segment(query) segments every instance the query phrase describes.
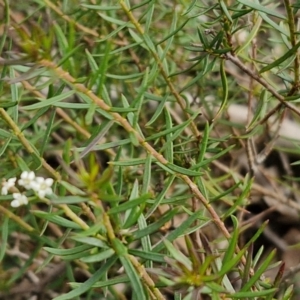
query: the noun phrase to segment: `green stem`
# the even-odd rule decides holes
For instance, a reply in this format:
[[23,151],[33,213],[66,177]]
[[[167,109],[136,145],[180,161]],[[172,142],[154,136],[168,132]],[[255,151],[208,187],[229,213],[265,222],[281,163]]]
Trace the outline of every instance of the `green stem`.
[[[296,29],[292,7],[289,0],[284,0],[284,2],[287,14],[287,18],[290,34],[290,39],[292,47],[293,47],[297,44],[296,33]],[[294,83],[292,88],[288,95],[290,96],[294,94],[299,88],[300,83],[299,80],[299,76],[300,66],[298,50],[297,49],[296,56],[294,62]]]

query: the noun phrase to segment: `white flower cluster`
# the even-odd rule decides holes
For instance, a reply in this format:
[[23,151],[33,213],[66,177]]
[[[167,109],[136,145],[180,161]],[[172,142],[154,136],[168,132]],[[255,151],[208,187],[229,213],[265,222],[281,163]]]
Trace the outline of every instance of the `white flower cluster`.
[[[23,171],[18,181],[18,185],[21,186],[27,190],[32,190],[36,193],[39,198],[43,198],[47,195],[51,195],[53,193],[52,189],[53,179],[51,178],[36,177],[33,171],[27,172],[29,171]],[[11,203],[11,207],[17,207],[28,204],[28,199],[25,195],[20,193],[14,192],[13,195],[13,200]],[[1,193],[3,195],[7,195],[10,189],[14,188],[16,183],[16,177],[8,179],[7,181],[2,182],[2,186]]]

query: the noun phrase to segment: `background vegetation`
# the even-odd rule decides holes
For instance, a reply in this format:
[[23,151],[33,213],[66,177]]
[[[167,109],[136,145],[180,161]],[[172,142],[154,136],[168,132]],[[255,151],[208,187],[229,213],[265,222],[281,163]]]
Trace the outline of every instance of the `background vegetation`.
[[[221,0],[217,1],[95,1],[50,1],[46,0],[16,1],[1,0],[0,77],[0,151],[2,187],[1,204],[0,299],[266,299],[290,299],[299,297],[297,279],[299,267],[299,136],[299,46],[298,1]],[[53,192],[44,193],[41,186],[28,190],[18,181],[23,171],[34,171],[37,177],[54,179]],[[10,206],[18,191],[29,199],[28,205]],[[3,191],[11,178],[16,178],[16,185],[9,186],[7,196]]]

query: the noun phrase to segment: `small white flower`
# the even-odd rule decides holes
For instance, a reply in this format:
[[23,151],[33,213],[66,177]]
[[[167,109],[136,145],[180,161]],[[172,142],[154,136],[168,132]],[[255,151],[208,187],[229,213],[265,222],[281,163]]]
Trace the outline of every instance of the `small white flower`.
[[22,186],[28,190],[34,188],[32,187],[35,179],[35,173],[33,171],[27,172],[29,171],[23,171],[20,177],[21,179],[18,180],[18,184]]
[[36,177],[34,182],[32,186],[32,189],[38,194],[39,198],[43,198],[47,195],[49,195],[53,193],[51,186],[52,186],[54,180],[52,178],[48,178],[46,179],[42,177]]
[[18,193],[13,193],[13,198],[15,199],[11,202],[11,206],[14,207],[18,207],[22,205],[27,205],[28,203],[28,199],[25,195]]
[[15,186],[16,178],[16,177],[12,178],[11,178],[6,181],[2,182],[2,186],[1,193],[3,195],[7,195],[10,188]]

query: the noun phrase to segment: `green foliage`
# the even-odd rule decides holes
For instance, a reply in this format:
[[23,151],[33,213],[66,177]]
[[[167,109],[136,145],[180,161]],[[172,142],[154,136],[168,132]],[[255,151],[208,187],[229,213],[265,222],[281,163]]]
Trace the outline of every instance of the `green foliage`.
[[[264,277],[278,259],[275,251],[254,250],[268,223],[262,221],[250,238],[243,234],[249,225],[243,217],[254,192],[266,192],[255,180],[257,166],[274,147],[279,128],[269,133],[273,138],[256,158],[250,143],[264,136],[269,117],[276,114],[283,121],[285,108],[300,117],[298,105],[300,81],[299,43],[295,20],[299,4],[261,1],[123,1],[62,1],[36,0],[18,4],[2,0],[4,18],[0,43],[0,140],[0,173],[4,186],[11,179],[31,170],[41,177],[54,179],[53,192],[42,196],[33,188],[13,186],[1,196],[0,298],[13,295],[16,287],[30,270],[41,281],[38,293],[47,286],[49,294],[54,300],[81,299],[165,299],[170,295],[175,299],[258,299],[291,299],[295,288],[283,280],[283,264],[272,279]],[[230,119],[228,108],[235,105],[249,109],[244,123]],[[27,197],[29,205],[14,208],[8,205],[18,191]],[[233,166],[242,152],[248,154],[247,175]],[[63,272],[48,276],[49,269],[63,265]],[[299,146],[295,145],[288,150],[299,154]]]

